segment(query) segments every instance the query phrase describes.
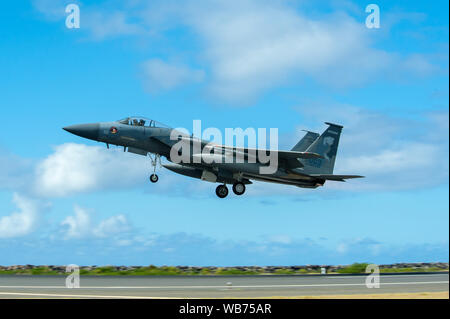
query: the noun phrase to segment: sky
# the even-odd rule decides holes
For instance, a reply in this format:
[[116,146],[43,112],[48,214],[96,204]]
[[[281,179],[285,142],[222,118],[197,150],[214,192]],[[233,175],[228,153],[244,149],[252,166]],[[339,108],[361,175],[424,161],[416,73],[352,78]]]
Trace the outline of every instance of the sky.
[[[240,0],[156,1],[95,1],[21,0],[4,3],[0,12],[0,107],[2,118],[0,141],[0,265],[27,264],[236,266],[241,265],[281,265],[419,262],[448,262],[449,256],[449,30],[448,1],[291,1]],[[152,170],[150,159],[69,134],[61,128],[72,124],[112,121],[136,114],[191,131],[194,120],[202,120],[202,128],[278,128],[280,149],[290,149],[303,135],[305,129],[323,132],[326,121],[344,125],[334,174],[359,174],[367,178],[340,183],[328,181],[323,188],[308,189],[254,182],[242,197],[231,194],[224,200],[216,197],[214,184],[188,178],[158,167],[159,183],[151,184],[147,179]],[[65,7],[72,2],[80,7],[80,28],[67,28]],[[380,28],[366,28],[366,5],[376,3],[380,9]]]

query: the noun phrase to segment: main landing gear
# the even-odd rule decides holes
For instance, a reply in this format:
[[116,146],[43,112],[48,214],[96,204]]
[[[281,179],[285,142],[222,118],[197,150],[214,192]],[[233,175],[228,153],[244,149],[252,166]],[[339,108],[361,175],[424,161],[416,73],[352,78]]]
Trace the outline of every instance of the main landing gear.
[[244,184],[240,182],[236,182],[238,183],[234,183],[232,188],[233,192],[237,195],[243,195],[246,189],[245,184]]
[[[244,194],[246,189],[245,184],[244,184],[240,182],[235,182],[237,183],[234,183],[232,188],[233,192],[237,195],[241,195]],[[216,195],[220,198],[226,198],[229,192],[227,186],[224,184],[222,185],[217,186],[216,191]]]
[[159,154],[153,154],[155,155],[150,155],[151,163],[151,164],[153,167],[153,174],[151,174],[149,178],[152,183],[156,183],[159,179],[157,174],[156,173],[156,167],[158,163],[161,165],[161,161],[160,156]]
[[224,185],[219,185],[216,189],[216,195],[220,198],[225,198],[228,194],[229,192],[227,187],[224,183]]

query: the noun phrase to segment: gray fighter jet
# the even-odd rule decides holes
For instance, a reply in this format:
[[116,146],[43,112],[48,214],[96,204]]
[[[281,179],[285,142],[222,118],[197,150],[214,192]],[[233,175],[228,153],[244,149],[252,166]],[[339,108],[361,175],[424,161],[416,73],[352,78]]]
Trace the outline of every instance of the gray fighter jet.
[[[232,186],[233,192],[237,195],[243,195],[247,185],[252,184],[251,180],[291,185],[304,188],[316,188],[324,185],[327,180],[343,182],[347,179],[364,177],[357,175],[334,175],[333,171],[341,132],[343,127],[337,124],[327,123],[328,127],[321,135],[309,131],[290,151],[272,150],[228,146],[213,144],[208,141],[199,139],[156,121],[140,117],[130,117],[117,121],[75,125],[64,127],[64,130],[81,137],[105,143],[108,148],[112,145],[122,146],[125,151],[144,156],[150,155],[153,171],[150,177],[150,181],[155,184],[158,180],[158,176],[154,173],[162,155],[171,163],[161,165],[176,173],[214,183],[221,183],[216,189],[217,196],[224,199],[228,194],[227,184]],[[268,154],[276,157],[276,167],[271,170],[266,159]]]

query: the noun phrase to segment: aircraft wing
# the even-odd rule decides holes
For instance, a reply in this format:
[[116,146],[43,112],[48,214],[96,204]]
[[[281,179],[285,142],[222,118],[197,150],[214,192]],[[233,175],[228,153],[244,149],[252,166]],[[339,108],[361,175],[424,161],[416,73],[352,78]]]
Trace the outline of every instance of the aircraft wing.
[[210,142],[196,138],[190,137],[181,137],[181,140],[185,141],[191,143],[189,142],[195,141],[201,143],[202,146],[210,145],[217,149],[233,151],[238,152],[245,154],[253,154],[257,155],[258,151],[269,152],[274,152],[278,153],[279,157],[289,160],[290,159],[309,159],[322,158],[324,157],[316,153],[308,152],[287,151],[275,150],[259,149],[251,148],[247,148],[228,146],[215,144],[211,144]]
[[330,174],[332,175],[316,174],[309,174],[309,176],[310,176],[327,180],[338,181],[345,182],[345,179],[364,178],[364,176],[356,175],[336,175]]
[[256,156],[256,160],[257,159],[259,151],[266,152],[273,152],[278,153],[278,158],[281,160],[285,160],[287,164],[290,168],[303,167],[303,164],[296,160],[299,159],[308,159],[323,158],[323,156],[316,153],[310,152],[283,151],[278,150],[256,149],[257,148],[237,147],[215,144],[205,140],[190,136],[184,136],[179,139],[187,143],[195,142],[200,143],[201,147],[204,147],[208,145],[213,148],[219,150],[219,152],[226,151],[232,152],[235,156],[239,153],[247,157]]
[[316,153],[308,152],[287,151],[275,150],[259,149],[247,148],[243,148],[227,146],[218,146],[224,149],[233,150],[233,149],[237,151],[237,152],[241,152],[245,154],[251,153],[256,154],[260,151],[265,152],[273,152],[278,153],[279,157],[279,158],[290,159],[298,159],[296,158],[305,159],[309,159],[322,158],[324,157]]

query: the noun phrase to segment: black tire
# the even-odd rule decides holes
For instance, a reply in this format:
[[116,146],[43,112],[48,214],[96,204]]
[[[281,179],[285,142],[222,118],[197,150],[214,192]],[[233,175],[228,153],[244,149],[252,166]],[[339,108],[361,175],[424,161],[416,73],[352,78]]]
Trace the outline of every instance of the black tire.
[[245,184],[244,184],[240,182],[236,182],[238,183],[234,183],[232,188],[233,192],[237,195],[241,195],[244,194],[246,189]]
[[149,179],[151,179],[149,180],[153,183],[155,183],[159,180],[158,175],[154,174],[152,174]]
[[227,187],[225,186],[227,185],[219,185],[216,189],[216,194],[219,198],[223,198],[227,197],[227,196],[229,192]]

